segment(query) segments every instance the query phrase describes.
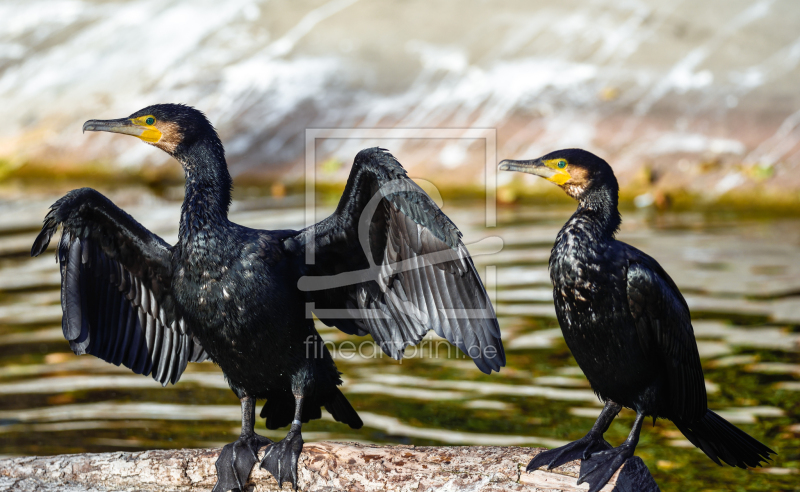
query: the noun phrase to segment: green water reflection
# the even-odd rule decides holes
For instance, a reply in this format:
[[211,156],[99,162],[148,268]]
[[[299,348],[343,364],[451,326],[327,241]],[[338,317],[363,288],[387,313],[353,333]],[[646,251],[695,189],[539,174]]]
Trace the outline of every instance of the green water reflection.
[[[326,419],[304,426],[305,440],[340,440],[428,445],[471,444],[550,446],[583,436],[601,408],[564,344],[553,313],[547,277],[547,259],[556,231],[572,211],[569,207],[533,205],[499,210],[497,228],[484,228],[484,214],[477,204],[447,204],[445,210],[465,233],[467,244],[489,235],[502,237],[506,247],[497,255],[475,256],[476,264],[498,300],[497,307],[508,355],[508,368],[490,377],[479,372],[470,361],[440,342],[437,359],[425,352],[400,363],[362,348],[362,356],[350,346],[365,341],[320,325],[321,332],[336,348],[337,363],[345,378],[344,392],[366,421],[359,432]],[[718,467],[687,442],[672,424],[660,421],[644,428],[638,450],[664,491],[744,490],[755,491],[800,490],[800,328],[800,218],[763,219],[729,213],[661,213],[626,211],[620,237],[656,256],[682,288],[691,306],[709,391],[710,406],[780,453],[768,469],[757,472]],[[73,356],[61,335],[57,267],[51,255],[31,260],[25,256],[51,196],[35,200],[1,203],[0,210],[17,210],[0,218],[0,454],[20,455],[217,446],[231,441],[238,432],[238,402],[211,363],[191,364],[180,383],[169,388],[93,358]],[[234,206],[233,220],[263,228],[302,227],[302,208],[265,209],[242,201]],[[151,198],[127,207],[134,216],[173,242],[179,204]],[[633,413],[625,410],[609,429],[608,440],[621,443],[629,431]],[[267,431],[260,422],[260,433],[280,438],[286,431]]]

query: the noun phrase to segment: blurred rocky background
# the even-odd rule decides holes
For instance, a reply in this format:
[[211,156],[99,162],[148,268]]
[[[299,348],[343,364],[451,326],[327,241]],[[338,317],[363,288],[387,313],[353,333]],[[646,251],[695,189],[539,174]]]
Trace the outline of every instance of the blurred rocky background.
[[[277,0],[2,0],[0,8],[0,179],[81,174],[146,176],[150,180],[180,179],[180,170],[166,155],[130,138],[80,133],[86,118],[119,118],[155,102],[183,102],[204,110],[223,136],[232,172],[239,182],[272,183],[274,190],[303,180],[307,128],[351,128],[350,138],[316,140],[314,150],[323,181],[343,182],[357,149],[374,145],[387,146],[416,177],[439,178],[436,184],[471,187],[484,184],[485,166],[506,158],[531,158],[561,147],[590,148],[611,162],[629,196],[644,206],[670,196],[739,197],[795,201],[800,187],[800,4],[795,0],[601,0],[437,1],[339,0],[317,1]],[[496,149],[481,138],[384,139],[359,137],[358,128],[496,129]],[[514,200],[513,185],[544,192],[548,184],[501,172],[500,200]]]

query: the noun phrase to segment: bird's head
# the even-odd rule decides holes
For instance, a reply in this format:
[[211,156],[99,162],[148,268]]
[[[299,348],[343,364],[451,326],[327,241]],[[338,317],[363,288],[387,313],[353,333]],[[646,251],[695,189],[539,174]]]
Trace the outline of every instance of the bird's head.
[[125,134],[134,136],[149,144],[161,149],[174,157],[178,157],[192,147],[194,143],[203,140],[209,140],[216,143],[219,139],[215,130],[204,114],[200,111],[192,107],[180,104],[157,104],[142,109],[124,118],[109,120],[91,120],[84,122],[83,131],[101,131]]
[[503,160],[499,166],[499,170],[516,171],[537,175],[560,186],[569,196],[579,201],[590,192],[601,187],[608,187],[614,190],[618,189],[617,182],[612,169],[607,162],[590,152],[580,149],[565,149],[552,152],[537,159],[529,160]]

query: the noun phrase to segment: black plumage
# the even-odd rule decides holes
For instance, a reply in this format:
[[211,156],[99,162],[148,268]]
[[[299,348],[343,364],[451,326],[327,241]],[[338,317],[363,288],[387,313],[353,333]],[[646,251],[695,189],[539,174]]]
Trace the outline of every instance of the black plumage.
[[[63,332],[75,354],[88,353],[154,378],[163,384],[177,382],[188,363],[210,359],[219,365],[242,406],[242,434],[237,441],[224,447],[217,464],[219,479],[214,491],[244,488],[260,447],[270,443],[261,464],[279,480],[297,485],[297,459],[302,448],[301,423],[321,417],[322,406],[337,420],[358,429],[363,422],[338,388],[342,381],[331,357],[313,326],[312,311],[324,322],[351,334],[371,334],[389,356],[401,359],[404,347],[418,342],[431,328],[468,353],[483,372],[498,370],[506,363],[498,326],[490,302],[457,229],[428,196],[408,178],[402,166],[385,149],[366,149],[357,155],[341,201],[334,214],[309,229],[269,231],[246,228],[228,221],[232,184],[219,136],[201,112],[184,105],[166,104],[147,107],[124,119],[87,121],[83,130],[131,134],[169,153],[182,164],[187,179],[177,245],[170,246],[96,191],[88,188],[71,191],[53,205],[31,250],[34,256],[42,254],[59,225],[64,230],[56,252],[62,274]],[[261,414],[270,430],[292,424],[287,437],[276,444],[254,433],[255,399],[266,399]]]
[[199,340],[186,330],[185,320],[176,312],[173,295],[168,288],[172,274],[170,246],[148,231],[95,190],[86,188],[70,192],[54,204],[45,218],[44,225],[32,248],[32,256],[43,252],[59,224],[64,224],[64,231],[56,249],[62,277],[63,334],[76,354],[91,354],[117,365],[123,364],[139,374],[150,375],[164,385],[176,382],[188,362],[201,362],[208,357]]
[[[622,219],[618,210],[618,185],[612,169],[604,160],[584,150],[569,149],[553,152],[535,160],[501,162],[500,169],[535,174],[555,183],[579,203],[578,208],[558,234],[549,261],[556,311],[567,345],[596,393],[606,404],[595,425],[587,436],[566,446],[539,454],[528,466],[529,471],[545,465],[550,468],[578,458],[584,459],[578,483],[589,482],[592,491],[599,490],[628,457],[633,456],[644,416],[671,420],[691,442],[704,451],[712,460],[743,468],[758,466],[774,452],[708,409],[704,378],[687,304],[676,285],[654,258],[614,238]],[[636,410],[637,417],[632,431],[623,445],[612,449],[602,436],[622,406]]]

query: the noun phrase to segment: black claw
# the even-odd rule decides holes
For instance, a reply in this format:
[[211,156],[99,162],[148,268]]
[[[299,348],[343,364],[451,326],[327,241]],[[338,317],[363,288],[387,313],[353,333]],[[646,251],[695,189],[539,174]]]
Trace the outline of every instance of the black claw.
[[211,492],[225,492],[231,490],[245,490],[251,470],[258,461],[257,453],[260,447],[272,443],[269,439],[253,434],[254,435],[241,437],[235,442],[225,445],[215,465],[218,476],[218,480]]
[[579,459],[585,460],[594,453],[605,450],[611,449],[611,445],[606,442],[601,436],[589,434],[580,439],[558,448],[540,453],[531,460],[526,469],[527,472],[531,472],[543,466],[547,469],[551,469],[560,466],[565,463]]
[[285,481],[291,483],[293,489],[297,491],[297,472],[298,460],[301,453],[304,442],[300,433],[291,432],[282,440],[269,446],[261,463],[261,468],[265,469],[273,475],[281,488]]
[[582,462],[578,484],[587,483],[590,485],[589,492],[598,492],[624,463],[628,459],[634,455],[635,446],[623,444],[618,447],[595,453],[588,459]]

